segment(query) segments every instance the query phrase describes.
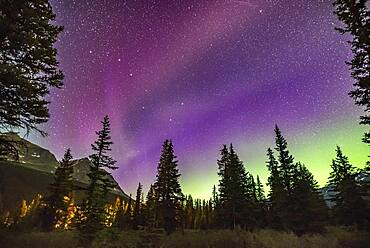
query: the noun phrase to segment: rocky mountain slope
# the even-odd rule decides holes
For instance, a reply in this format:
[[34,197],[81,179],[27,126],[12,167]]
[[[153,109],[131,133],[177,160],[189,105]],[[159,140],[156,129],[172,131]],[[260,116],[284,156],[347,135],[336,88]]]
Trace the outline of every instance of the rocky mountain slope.
[[[0,211],[7,210],[18,207],[23,199],[29,201],[34,198],[37,194],[47,195],[48,186],[53,180],[54,173],[58,163],[56,157],[49,151],[20,137],[12,132],[11,134],[1,135],[2,137],[16,142],[19,153],[19,159],[7,158],[0,158]],[[74,160],[74,170],[73,177],[76,185],[84,187],[88,184],[89,180],[87,175],[91,163],[88,158]],[[116,187],[110,192],[109,197],[113,199],[118,196],[126,200],[129,198],[120,187],[113,177],[107,172],[107,176]],[[83,192],[77,192],[77,198],[81,198]]]
[[[326,204],[329,208],[333,208],[335,206],[335,202],[334,199],[337,194],[337,193],[335,190],[333,185],[328,185],[320,189],[320,192],[324,199]],[[370,175],[369,175],[365,173],[360,173],[356,178],[357,183],[370,182]],[[369,204],[370,202],[370,196],[365,196],[363,197]]]

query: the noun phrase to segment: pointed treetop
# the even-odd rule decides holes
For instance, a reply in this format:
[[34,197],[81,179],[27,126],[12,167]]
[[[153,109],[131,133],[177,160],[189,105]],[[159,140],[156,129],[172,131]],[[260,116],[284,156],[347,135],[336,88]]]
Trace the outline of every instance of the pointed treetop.
[[65,152],[63,157],[61,161],[61,163],[69,162],[69,161],[73,159],[73,157],[71,153],[71,149],[69,147]]

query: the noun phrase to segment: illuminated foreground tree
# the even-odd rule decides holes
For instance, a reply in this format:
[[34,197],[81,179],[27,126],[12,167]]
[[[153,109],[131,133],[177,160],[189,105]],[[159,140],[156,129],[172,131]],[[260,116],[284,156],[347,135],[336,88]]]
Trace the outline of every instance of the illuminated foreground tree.
[[54,176],[54,182],[50,186],[50,195],[46,198],[45,202],[46,206],[44,207],[43,212],[41,216],[42,229],[45,231],[51,231],[59,221],[59,225],[67,219],[69,214],[69,209],[71,202],[73,186],[73,166],[72,157],[70,149],[67,149],[62,160],[59,165],[56,169]]

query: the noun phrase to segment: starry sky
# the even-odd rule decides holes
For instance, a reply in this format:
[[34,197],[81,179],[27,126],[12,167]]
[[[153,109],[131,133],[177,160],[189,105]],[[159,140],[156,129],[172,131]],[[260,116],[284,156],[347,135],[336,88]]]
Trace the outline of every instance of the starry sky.
[[104,114],[110,115],[114,145],[112,153],[120,168],[112,173],[125,191],[134,194],[139,181],[147,188],[154,180],[162,143],[167,138],[172,138],[179,163],[183,193],[203,198],[210,196],[213,185],[217,183],[217,159],[222,144],[232,142],[245,165],[246,169],[266,182],[268,174],[265,164],[267,147],[274,147],[274,125],[278,124],[288,141],[290,149],[296,160],[304,163],[314,174],[321,185],[325,184],[330,168],[331,159],[335,156],[335,146],[340,145],[353,164],[363,167],[370,149],[360,141],[365,128],[357,124],[358,117],[362,112],[347,95],[353,83],[345,61],[351,58],[350,46],[345,42],[349,37],[342,36],[333,29],[338,24],[329,0],[191,0],[183,1],[159,0],[51,0],[59,24],[66,28],[56,44],[61,69],[65,72],[64,89],[52,91],[50,97],[50,121],[42,127],[50,134],[47,138],[32,135],[32,140],[49,149],[60,158],[66,147],[70,147],[76,158],[87,156],[90,152],[90,145],[94,140]]

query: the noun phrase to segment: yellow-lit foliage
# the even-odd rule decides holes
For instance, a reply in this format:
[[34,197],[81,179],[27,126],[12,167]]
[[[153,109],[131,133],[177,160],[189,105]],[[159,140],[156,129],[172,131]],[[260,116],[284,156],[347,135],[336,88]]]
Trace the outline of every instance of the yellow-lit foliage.
[[7,227],[11,226],[14,222],[14,220],[11,216],[9,211],[8,210],[2,218],[2,221],[4,226]]
[[27,214],[28,207],[27,204],[26,200],[22,200],[21,206],[20,209],[19,217],[22,218],[26,216]]
[[28,205],[27,210],[27,215],[41,206],[42,198],[43,198],[41,194],[37,194],[35,198],[33,199],[32,200],[30,204]]
[[14,214],[15,213],[11,214],[8,210],[3,216],[0,216],[0,221],[5,227],[9,227],[18,222],[22,219],[26,217],[36,210],[41,206],[41,202],[42,196],[41,194],[37,194],[34,199],[33,198],[29,205],[25,199],[21,200],[21,204],[19,210]]
[[72,228],[73,222],[78,210],[73,197],[71,196],[64,196],[63,200],[67,207],[67,211],[62,211],[64,210],[58,209],[56,212],[56,223],[54,227],[57,229],[61,229],[68,230]]
[[[81,208],[81,206],[78,206],[75,201],[73,195],[64,197],[64,203],[68,206],[66,211],[60,209],[56,211],[56,222],[54,226],[55,229],[69,230],[73,228],[79,222],[84,222],[86,219],[84,212]],[[37,194],[35,198],[28,204],[26,200],[22,200],[20,208],[15,218],[13,218],[13,215],[8,212],[0,219],[4,226],[8,227],[14,224],[14,220],[25,218],[35,210],[46,204],[42,200],[42,194]],[[123,213],[127,211],[128,204],[124,200],[119,197],[117,197],[114,203],[105,205],[105,212],[104,225],[107,227],[112,227],[116,220],[118,212]]]
[[42,196],[41,194],[37,194],[34,199],[33,198],[31,202],[28,206],[26,200],[22,200],[21,205],[19,212],[19,217],[22,218],[23,218],[30,214],[31,212],[39,207],[40,207],[41,203]]
[[123,208],[123,201],[118,197],[117,196],[115,203],[111,204],[107,204],[105,208],[105,223],[104,221],[105,226],[110,227],[112,226],[116,219],[118,211],[122,208]]

